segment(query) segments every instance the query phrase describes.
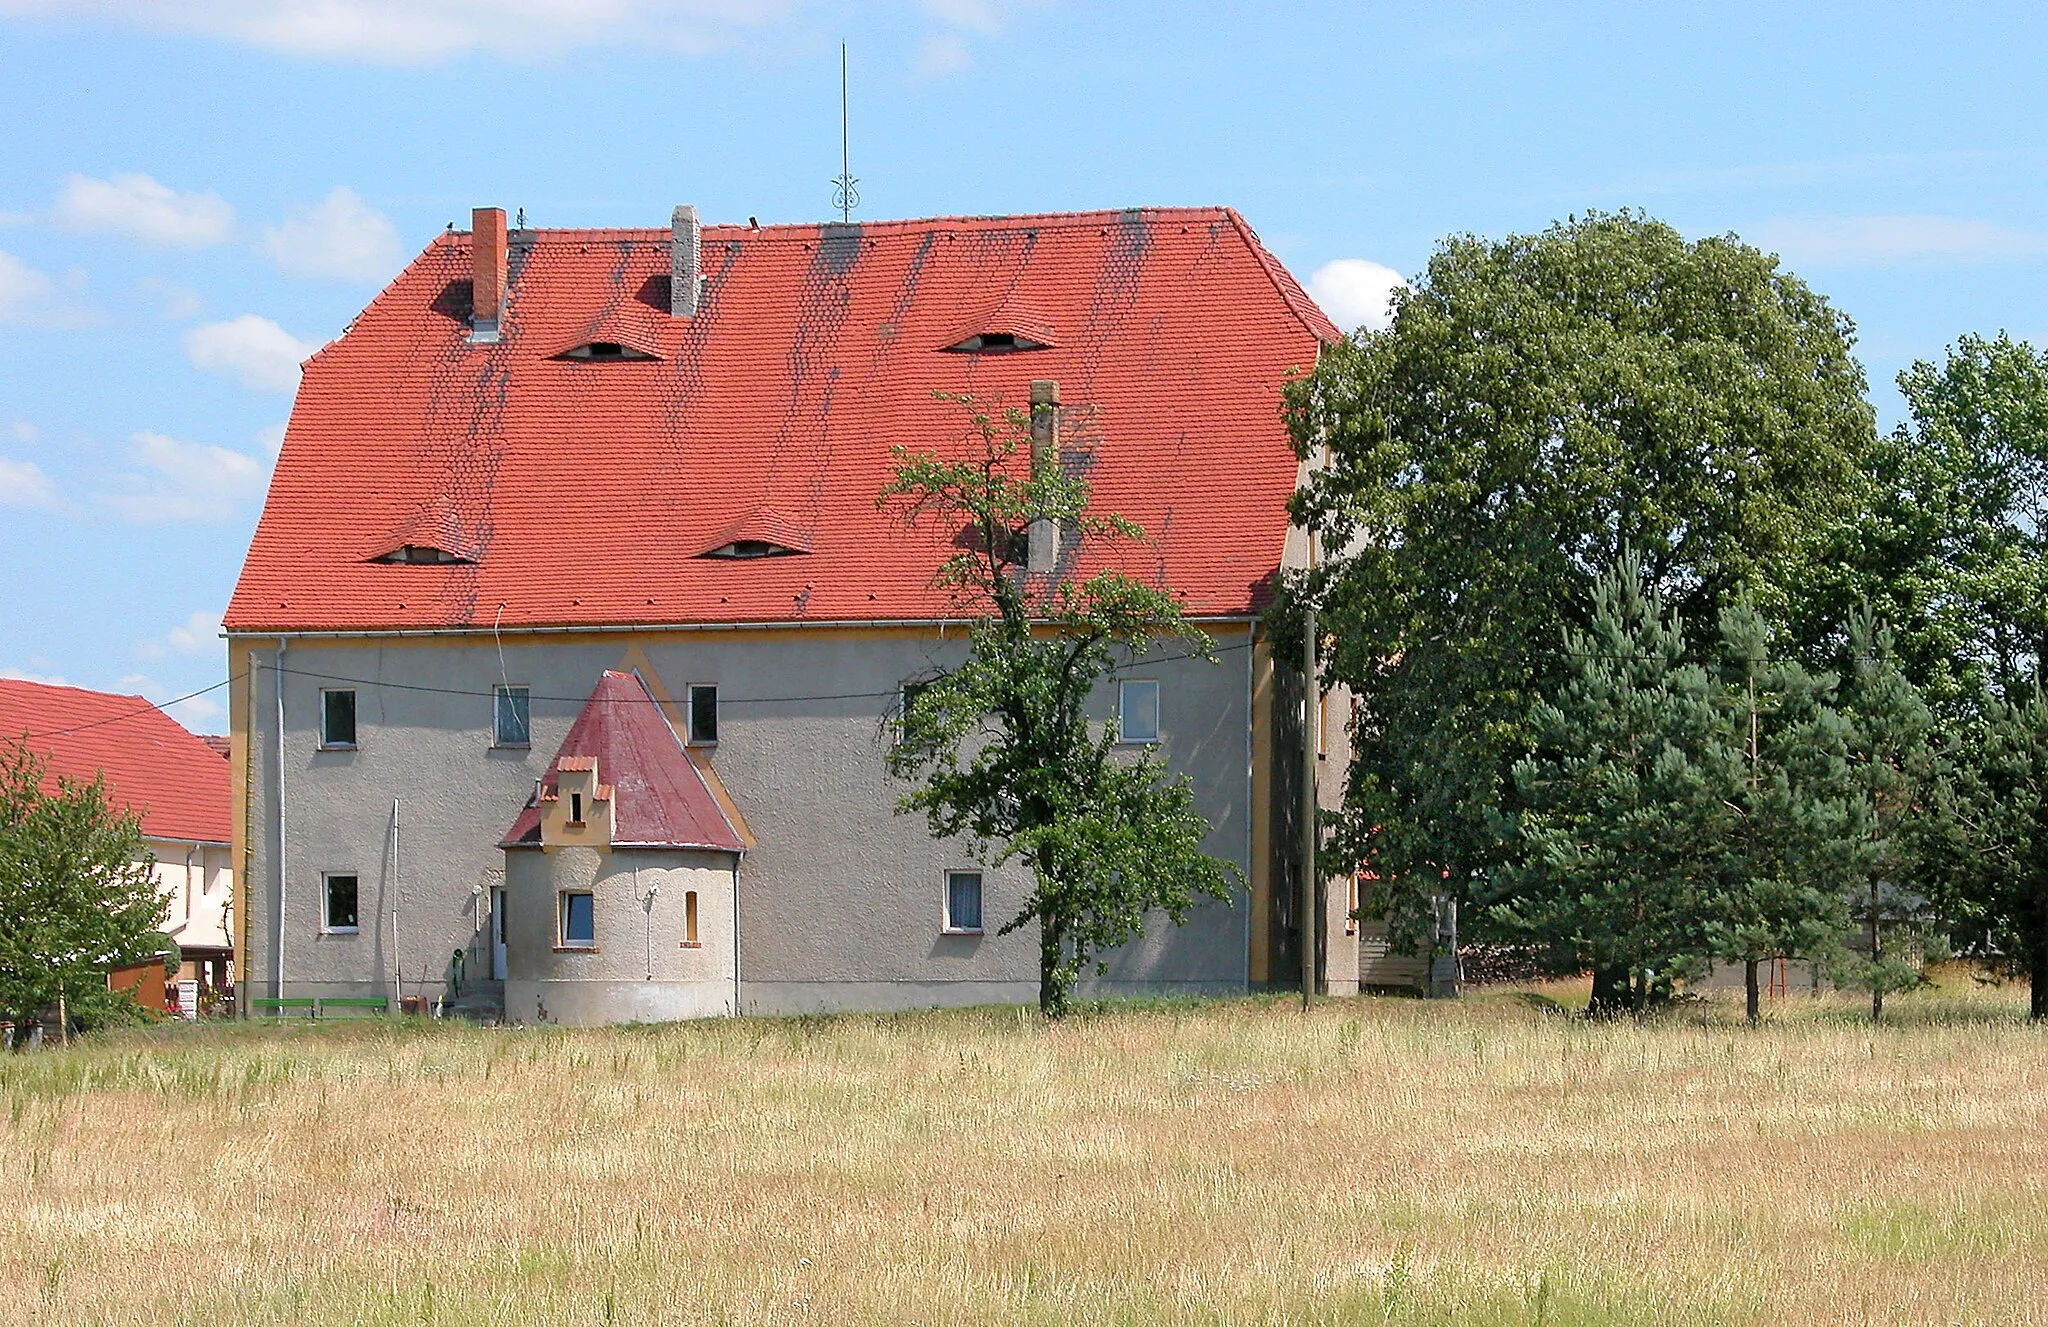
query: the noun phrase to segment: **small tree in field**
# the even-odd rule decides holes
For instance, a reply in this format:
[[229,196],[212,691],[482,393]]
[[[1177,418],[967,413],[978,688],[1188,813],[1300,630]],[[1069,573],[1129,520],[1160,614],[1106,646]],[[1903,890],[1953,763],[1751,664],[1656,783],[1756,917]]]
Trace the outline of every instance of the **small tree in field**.
[[165,906],[154,881],[136,817],[110,806],[104,781],[60,780],[54,792],[45,791],[43,762],[23,746],[0,744],[0,1011],[20,1024],[55,1003],[63,1026],[68,1005],[83,992],[103,989],[108,968],[144,960],[157,954]]
[[984,862],[1022,861],[1033,872],[1035,886],[1003,935],[1035,922],[1040,926],[1040,1008],[1050,1017],[1065,1015],[1074,983],[1087,963],[1142,934],[1146,912],[1157,909],[1180,925],[1198,896],[1227,899],[1238,870],[1200,850],[1207,831],[1185,775],[1168,781],[1156,753],[1120,754],[1115,722],[1091,726],[1084,711],[1092,690],[1116,675],[1121,658],[1141,656],[1165,640],[1179,641],[1191,656],[1214,660],[1211,640],[1184,617],[1171,591],[1105,568],[1077,581],[1065,574],[1029,573],[1012,558],[1032,524],[1048,521],[1078,537],[1082,548],[1145,538],[1123,517],[1089,515],[1090,486],[1063,472],[1056,458],[1033,463],[1029,417],[958,396],[971,421],[972,450],[958,459],[897,447],[894,475],[877,500],[908,524],[937,523],[964,549],[944,561],[937,578],[972,619],[967,660],[909,687],[887,760],[893,776],[922,783],[899,800],[899,813],[923,812],[935,837],[967,836]]

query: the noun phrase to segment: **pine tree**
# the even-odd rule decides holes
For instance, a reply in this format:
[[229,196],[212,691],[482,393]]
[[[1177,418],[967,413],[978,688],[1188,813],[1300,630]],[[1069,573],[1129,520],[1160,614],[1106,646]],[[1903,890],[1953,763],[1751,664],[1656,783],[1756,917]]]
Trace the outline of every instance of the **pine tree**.
[[1812,675],[1796,661],[1772,660],[1773,635],[1760,613],[1743,601],[1722,614],[1724,731],[1719,740],[1737,752],[1738,771],[1727,792],[1735,815],[1726,849],[1720,857],[1724,874],[1711,904],[1708,928],[1713,957],[1744,964],[1747,1018],[1753,1024],[1760,1016],[1759,964],[1770,958],[1821,959],[1834,953],[1848,924],[1846,893],[1857,857],[1859,819],[1847,761],[1848,724],[1829,703],[1835,680]]
[[1639,1013],[1672,980],[1696,970],[1713,947],[1706,920],[1720,884],[1720,857],[1733,829],[1733,809],[1727,794],[1738,769],[1706,670],[1685,662],[1684,629],[1643,577],[1640,560],[1628,553],[1594,584],[1590,629],[1564,634],[1568,680],[1554,697],[1537,702],[1529,718],[1539,749],[1513,771],[1525,805],[1516,825],[1525,850],[1508,872],[1509,901],[1493,909],[1492,921],[1590,965],[1596,976],[1588,1013],[1613,1013],[1625,1006]]
[[1871,992],[1873,1020],[1882,1019],[1885,995],[1919,985],[1929,953],[1941,949],[1940,937],[1925,926],[1930,909],[1926,847],[1935,829],[1927,823],[1945,775],[1935,718],[1919,691],[1898,666],[1891,631],[1866,607],[1852,613],[1849,632],[1853,669],[1843,691],[1842,712],[1850,722],[1849,755],[1858,826],[1856,855],[1857,911],[1866,951],[1839,964],[1836,979]]
[[2048,1019],[2048,701],[2038,691],[2021,702],[1990,705],[1968,755],[1945,786],[1938,827],[1953,830],[1960,851],[1944,854],[1942,860],[1955,866],[1948,893],[1956,914],[1985,936],[1986,957],[2027,975],[2031,982],[2030,1014],[2035,1019]]

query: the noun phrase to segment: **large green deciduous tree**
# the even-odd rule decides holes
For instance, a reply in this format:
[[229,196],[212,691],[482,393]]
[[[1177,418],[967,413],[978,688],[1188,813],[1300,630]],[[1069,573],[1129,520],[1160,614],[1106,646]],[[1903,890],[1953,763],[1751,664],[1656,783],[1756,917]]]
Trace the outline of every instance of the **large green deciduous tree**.
[[1897,378],[1912,418],[1878,442],[1870,462],[1874,496],[1865,519],[1840,526],[1814,579],[1815,591],[1802,606],[1803,634],[1813,639],[1842,633],[1856,605],[1867,604],[1894,629],[1897,664],[1942,718],[1968,720],[1987,700],[2006,695],[2023,704],[2048,642],[2048,355],[2003,335],[1962,338],[1941,364],[1919,361]]
[[1712,641],[1722,607],[1744,593],[1774,622],[1791,616],[1816,549],[1863,505],[1862,472],[1875,432],[1848,320],[1768,256],[1729,237],[1688,242],[1670,227],[1633,213],[1586,215],[1531,236],[1447,239],[1386,329],[1335,347],[1286,394],[1292,432],[1304,457],[1328,457],[1296,500],[1296,518],[1316,533],[1326,561],[1288,590],[1316,604],[1331,641],[1327,676],[1354,689],[1361,707],[1337,840],[1340,857],[1372,860],[1381,885],[1371,908],[1389,907],[1410,943],[1427,933],[1430,895],[1474,882],[1478,903],[1511,902],[1502,872],[1520,848],[1500,827],[1514,818],[1513,766],[1533,749],[1529,704],[1568,676],[1558,645],[1566,628],[1585,629],[1594,579],[1629,547],[1696,642]]
[[110,806],[104,781],[58,780],[54,790],[46,789],[45,768],[33,752],[18,744],[0,743],[0,1013],[22,1024],[50,1005],[62,1008],[85,992],[105,989],[108,968],[146,960],[157,954],[165,911],[135,817]]
[[2048,1020],[2048,703],[2039,692],[1991,705],[1938,810],[1940,826],[1953,832],[1955,851],[1944,855],[1952,870],[1946,901],[1953,916],[1983,936],[1987,957],[2002,960],[2002,966],[2028,975],[2031,985],[2031,1017]]
[[1040,1006],[1048,1016],[1064,1016],[1080,972],[1104,953],[1142,935],[1147,912],[1158,911],[1180,925],[1199,896],[1228,899],[1238,869],[1201,851],[1208,831],[1185,775],[1170,780],[1154,751],[1119,748],[1116,722],[1091,724],[1086,705],[1096,686],[1114,678],[1121,663],[1174,642],[1190,656],[1214,660],[1210,639],[1185,618],[1171,589],[1104,568],[1081,579],[1055,571],[1032,572],[1018,559],[1033,526],[1049,523],[1083,550],[1145,537],[1129,520],[1089,513],[1090,487],[1051,457],[1032,458],[1030,418],[957,396],[971,418],[971,448],[959,457],[896,448],[896,470],[877,500],[908,524],[935,523],[962,549],[944,562],[937,581],[971,619],[968,658],[956,669],[936,671],[909,688],[887,759],[892,775],[921,784],[899,800],[899,811],[925,813],[935,837],[966,836],[985,862],[1021,861],[1033,872],[1034,888],[1002,934],[1036,922],[1040,929]]

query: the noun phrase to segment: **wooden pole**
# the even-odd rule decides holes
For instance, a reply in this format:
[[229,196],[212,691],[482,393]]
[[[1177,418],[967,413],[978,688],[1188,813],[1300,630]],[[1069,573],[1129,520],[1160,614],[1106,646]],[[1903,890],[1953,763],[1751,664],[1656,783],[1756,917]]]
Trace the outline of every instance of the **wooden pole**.
[[1305,1011],[1312,1005],[1316,984],[1317,919],[1315,913],[1317,860],[1319,843],[1319,809],[1317,795],[1318,748],[1320,744],[1320,701],[1317,668],[1317,618],[1312,610],[1306,614],[1303,647],[1304,691],[1303,695],[1302,834],[1301,844],[1300,919],[1302,1006]]

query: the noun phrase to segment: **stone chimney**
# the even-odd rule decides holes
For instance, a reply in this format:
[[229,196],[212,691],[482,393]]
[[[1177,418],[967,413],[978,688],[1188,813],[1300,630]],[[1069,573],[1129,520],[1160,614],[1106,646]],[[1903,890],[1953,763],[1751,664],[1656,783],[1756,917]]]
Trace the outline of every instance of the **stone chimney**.
[[690,205],[678,205],[672,215],[671,274],[671,314],[678,317],[693,317],[698,312],[700,284],[700,227],[697,209]]
[[473,210],[472,235],[473,280],[471,342],[482,344],[497,343],[500,339],[507,284],[507,231],[506,212],[501,208],[477,208]]
[[[1051,380],[1033,380],[1030,390],[1030,416],[1032,447],[1032,476],[1038,478],[1060,464],[1059,408],[1059,382]],[[1027,573],[1052,573],[1057,563],[1061,533],[1058,521],[1043,519],[1031,522],[1028,533]]]

